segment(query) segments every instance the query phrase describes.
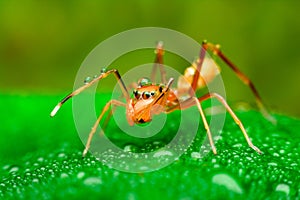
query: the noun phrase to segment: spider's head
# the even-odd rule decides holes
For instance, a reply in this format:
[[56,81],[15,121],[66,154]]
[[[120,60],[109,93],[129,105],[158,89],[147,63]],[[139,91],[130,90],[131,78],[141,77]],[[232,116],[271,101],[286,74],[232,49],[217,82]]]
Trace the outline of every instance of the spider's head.
[[127,111],[127,117],[129,117],[132,122],[139,124],[149,122],[152,120],[152,114],[158,114],[164,111],[169,93],[170,92],[169,88],[174,80],[172,77],[167,85],[160,84],[162,85],[153,84],[148,78],[143,78],[139,80],[137,88],[133,90],[133,97],[130,102]]
[[144,123],[149,122],[153,119],[151,115],[153,110],[155,111],[156,107],[157,102],[156,102],[163,90],[163,86],[158,85],[154,84],[147,78],[141,78],[138,82],[138,87],[133,90],[133,97],[131,101],[132,112],[131,113],[131,118],[134,122],[135,123]]

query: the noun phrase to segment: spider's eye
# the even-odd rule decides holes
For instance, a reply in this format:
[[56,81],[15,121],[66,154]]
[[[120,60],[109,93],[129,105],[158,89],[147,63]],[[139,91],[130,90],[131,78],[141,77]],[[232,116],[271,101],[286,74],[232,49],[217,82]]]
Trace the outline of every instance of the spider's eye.
[[138,82],[138,84],[140,87],[152,85],[152,83],[149,78],[141,78]]
[[144,93],[143,91],[142,98],[145,99],[149,99],[151,97],[151,93],[147,91],[145,91]]
[[133,93],[136,99],[139,99],[140,97],[140,93],[136,90],[134,90]]

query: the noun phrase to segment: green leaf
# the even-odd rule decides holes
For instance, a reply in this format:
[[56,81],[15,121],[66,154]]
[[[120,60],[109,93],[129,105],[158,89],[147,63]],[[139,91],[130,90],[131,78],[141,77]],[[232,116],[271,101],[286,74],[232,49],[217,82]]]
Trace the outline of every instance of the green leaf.
[[[140,174],[121,172],[106,166],[89,154],[82,160],[81,154],[84,147],[77,134],[72,116],[71,103],[67,103],[55,118],[50,118],[49,114],[61,96],[28,96],[6,95],[2,94],[0,98],[1,111],[0,162],[0,197],[7,199],[143,199],[247,199],[270,199],[299,198],[300,144],[300,120],[281,115],[274,115],[279,123],[275,126],[263,118],[259,112],[253,110],[236,112],[244,124],[254,144],[258,146],[264,153],[260,155],[247,146],[242,134],[232,119],[228,115],[221,137],[216,145],[218,152],[217,156],[210,153],[202,159],[197,153],[199,149],[197,139],[179,160],[160,170],[152,172]],[[197,138],[206,134],[201,122]],[[166,123],[166,131],[173,124]],[[172,122],[176,123],[177,117],[173,116]],[[99,104],[105,104],[104,99]]]

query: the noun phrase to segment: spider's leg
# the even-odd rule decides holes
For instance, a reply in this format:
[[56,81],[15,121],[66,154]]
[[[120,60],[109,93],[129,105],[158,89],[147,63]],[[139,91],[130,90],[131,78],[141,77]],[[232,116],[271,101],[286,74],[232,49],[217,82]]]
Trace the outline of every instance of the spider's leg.
[[115,105],[113,105],[111,109],[107,115],[104,122],[103,123],[101,127],[100,133],[99,133],[101,137],[103,135],[110,120],[117,106]]
[[[114,112],[116,108],[116,105],[113,105],[112,108],[108,114],[103,124],[102,123],[102,128],[100,134],[101,135],[102,135],[108,124],[110,119]],[[137,83],[136,82],[132,82],[127,88],[128,91],[131,91],[132,89],[137,87]],[[124,98],[124,94],[121,94],[118,99],[120,99]]]
[[[206,117],[200,102],[196,97],[192,97],[188,99],[187,99],[180,103],[180,104],[181,105],[176,108],[173,109],[177,109],[179,108],[183,110],[184,109],[186,109],[192,106],[196,105],[198,109],[205,127],[209,141],[211,147],[214,154],[217,154],[216,148],[212,137],[212,132],[211,134],[210,128],[207,121]],[[172,111],[171,109],[170,112]]]
[[67,100],[80,93],[84,90],[88,88],[95,83],[102,79],[106,77],[110,74],[114,74],[122,90],[124,96],[126,100],[126,102],[129,102],[130,97],[129,96],[128,91],[118,71],[119,70],[113,69],[111,70],[110,70],[101,74],[90,82],[77,89],[62,99],[56,106],[52,111],[50,115],[52,117],[55,115],[60,108]]
[[191,84],[191,87],[189,92],[190,96],[194,96],[197,89],[198,81],[204,60],[205,59],[206,49],[202,46],[204,45],[202,45],[199,55],[199,61],[197,63],[197,70],[196,70],[194,75],[193,76],[193,80]]
[[[264,116],[267,119],[274,124],[276,124],[276,119],[272,116],[271,115],[265,107],[259,94],[252,81],[235,65],[226,57],[220,49],[220,47],[219,45],[215,45],[211,43],[207,43],[205,40],[202,45],[202,47],[201,51],[205,52],[205,51],[209,50],[219,57],[230,67],[243,83],[249,87],[254,95],[258,106],[261,112]],[[201,58],[201,53],[200,54],[200,63],[202,59]]]
[[253,149],[260,154],[262,153],[260,149],[254,145],[253,144],[248,135],[242,123],[227,103],[225,99],[220,95],[216,93],[209,93],[199,98],[194,97],[190,97],[190,98],[185,100],[179,104],[177,105],[179,106],[175,107],[168,111],[168,112],[172,112],[173,110],[180,109],[184,110],[192,106],[197,106],[203,120],[205,128],[207,131],[207,133],[209,141],[214,153],[216,154],[216,151],[210,130],[208,124],[206,120],[205,115],[201,106],[201,102],[211,98],[216,98],[226,109],[232,117],[241,130],[249,146]]
[[161,68],[160,69],[161,78],[161,82],[164,84],[166,84],[166,73],[163,64],[163,53],[164,55],[163,42],[161,41],[160,40],[157,44],[155,52],[156,56],[155,59],[154,64],[151,75],[151,80],[152,82],[156,82],[156,75],[157,67]]
[[254,145],[253,144],[248,135],[241,121],[240,120],[233,111],[227,103],[225,99],[220,95],[216,93],[209,93],[197,99],[201,102],[211,98],[216,98],[226,109],[234,120],[235,122],[240,128],[249,146],[253,149],[260,154],[262,153],[260,149]]
[[[126,104],[122,102],[115,100],[110,100],[105,106],[102,111],[100,115],[96,121],[89,134],[87,142],[84,150],[82,156],[84,158],[88,151],[89,150],[93,135],[94,135],[101,120],[106,112],[107,112],[111,105],[116,106],[122,106],[126,107]],[[102,134],[105,132],[101,131]]]

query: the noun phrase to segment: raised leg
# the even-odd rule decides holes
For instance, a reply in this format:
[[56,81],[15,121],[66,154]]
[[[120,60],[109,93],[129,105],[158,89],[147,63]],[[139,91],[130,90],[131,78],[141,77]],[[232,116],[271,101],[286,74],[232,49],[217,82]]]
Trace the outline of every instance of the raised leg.
[[202,47],[200,51],[200,57],[199,61],[197,65],[197,70],[194,76],[193,82],[192,82],[190,94],[193,95],[193,91],[197,90],[196,89],[198,80],[202,65],[203,61],[204,60],[206,51],[209,50],[219,57],[231,68],[244,84],[248,86],[251,90],[255,97],[258,106],[261,112],[264,116],[264,117],[270,121],[274,124],[276,124],[276,119],[270,115],[270,114],[267,110],[262,102],[262,100],[257,90],[251,80],[243,73],[239,70],[237,66],[232,63],[222,52],[219,45],[215,45],[211,43],[207,43],[205,40],[202,44]]
[[166,73],[163,64],[163,53],[164,55],[163,42],[161,41],[160,40],[157,44],[155,52],[156,56],[154,63],[155,61],[155,63],[152,70],[151,77],[152,82],[157,82],[155,81],[156,77],[156,72],[158,67],[160,68],[161,78],[162,83],[165,84],[166,84]]
[[57,105],[52,111],[50,115],[52,117],[55,115],[60,108],[67,100],[80,93],[84,90],[88,88],[95,83],[100,80],[106,77],[110,74],[114,74],[122,90],[124,96],[126,100],[126,102],[129,102],[130,98],[128,92],[128,91],[118,71],[119,70],[113,69],[102,73],[97,77],[90,82],[84,85],[71,93],[61,100]]
[[[110,100],[105,106],[102,111],[100,115],[96,121],[89,134],[89,136],[84,150],[82,156],[84,158],[88,151],[89,150],[93,135],[94,135],[101,120],[106,112],[107,112],[111,105],[116,106],[122,106],[126,107],[126,104],[122,102],[115,100]],[[101,129],[101,133],[103,134],[104,133]]]
[[230,107],[227,103],[225,99],[220,95],[216,93],[209,93],[205,95],[199,98],[198,97],[199,102],[205,101],[206,100],[210,98],[216,98],[226,109],[232,117],[237,125],[239,126],[249,146],[253,149],[260,154],[262,153],[260,149],[258,147],[254,146],[247,133],[242,123]]

